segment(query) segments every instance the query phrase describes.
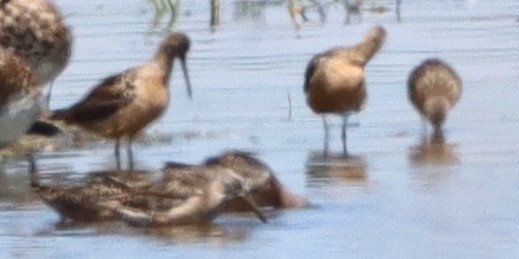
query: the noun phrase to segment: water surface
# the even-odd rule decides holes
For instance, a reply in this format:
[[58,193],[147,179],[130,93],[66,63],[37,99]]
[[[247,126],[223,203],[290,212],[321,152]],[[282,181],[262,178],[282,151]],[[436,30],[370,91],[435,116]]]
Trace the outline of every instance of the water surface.
[[[221,25],[214,29],[209,28],[209,1],[183,1],[173,30],[183,30],[193,39],[188,61],[194,92],[193,102],[188,100],[178,66],[174,67],[170,104],[164,116],[146,131],[152,140],[136,143],[134,150],[140,169],[158,169],[167,161],[196,163],[229,149],[251,150],[272,167],[287,188],[308,198],[313,206],[302,210],[274,211],[270,223],[264,224],[254,219],[225,216],[216,220],[215,225],[207,228],[177,228],[153,231],[133,228],[118,223],[76,226],[58,226],[59,217],[31,194],[28,187],[27,166],[23,159],[7,159],[0,166],[0,256],[5,257],[136,257],[153,256],[242,258],[246,257],[327,258],[347,255],[356,258],[476,257],[515,258],[519,252],[519,134],[519,114],[517,110],[519,72],[519,2],[511,0],[402,1],[402,21],[398,23],[393,10],[380,14],[365,12],[360,20],[345,26],[343,8],[330,5],[326,24],[321,24],[315,12],[310,14],[311,21],[295,31],[284,4],[262,4],[253,12],[244,12],[236,1],[223,1]],[[155,27],[153,6],[144,0],[127,0],[79,2],[60,0],[59,4],[74,32],[74,51],[70,65],[55,83],[51,108],[62,108],[77,101],[104,77],[140,63],[152,56],[166,29],[167,16]],[[331,158],[322,155],[323,129],[321,119],[307,107],[302,89],[304,69],[312,55],[334,46],[354,44],[374,24],[381,24],[388,30],[388,41],[366,68],[369,99],[365,110],[352,117],[348,144],[353,158],[340,158],[340,118],[331,119]],[[421,120],[407,100],[406,82],[409,71],[422,60],[430,57],[440,57],[456,68],[464,83],[463,97],[445,124],[445,144],[437,146],[423,145]],[[58,179],[77,178],[96,170],[114,169],[113,142],[95,141],[78,148],[72,147],[39,153],[38,163],[42,173]],[[394,8],[394,2],[372,1]]]

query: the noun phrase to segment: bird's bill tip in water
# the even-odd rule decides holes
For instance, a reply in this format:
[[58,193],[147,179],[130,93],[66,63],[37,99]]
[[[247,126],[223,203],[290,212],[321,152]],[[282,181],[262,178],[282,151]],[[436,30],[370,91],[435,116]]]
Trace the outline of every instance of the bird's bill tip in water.
[[265,215],[259,208],[250,193],[245,193],[243,196],[243,198],[250,207],[252,210],[260,220],[264,223],[268,223],[267,217]]
[[185,81],[187,90],[187,93],[190,100],[192,100],[192,89],[191,85],[188,71],[186,61],[185,55],[180,58],[181,62],[181,65],[184,76]]

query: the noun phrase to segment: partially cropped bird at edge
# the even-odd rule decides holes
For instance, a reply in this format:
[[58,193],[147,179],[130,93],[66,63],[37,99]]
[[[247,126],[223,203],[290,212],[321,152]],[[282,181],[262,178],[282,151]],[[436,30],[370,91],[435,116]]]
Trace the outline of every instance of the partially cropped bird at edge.
[[71,56],[73,40],[71,30],[65,23],[62,15],[58,8],[49,0],[2,0],[0,3],[0,45],[22,58],[27,64],[42,88],[46,83],[50,83],[45,105],[48,107],[51,93],[52,83],[62,72],[68,64]]

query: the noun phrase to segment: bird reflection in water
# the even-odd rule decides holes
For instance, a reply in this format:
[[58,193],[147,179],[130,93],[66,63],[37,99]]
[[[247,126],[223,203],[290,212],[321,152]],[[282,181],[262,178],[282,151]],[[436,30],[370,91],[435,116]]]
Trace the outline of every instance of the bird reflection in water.
[[338,154],[331,154],[327,152],[323,153],[314,151],[309,153],[306,165],[307,171],[307,175],[314,180],[328,179],[335,180],[337,179],[353,183],[364,183],[367,177],[366,172],[367,163],[362,156],[343,155],[342,153]]
[[[154,15],[152,23],[153,31],[166,31],[171,30],[178,19],[179,13],[179,9],[180,5],[179,0],[147,0],[152,4],[154,8]],[[166,14],[169,14],[169,19],[167,23],[163,24],[163,19]],[[160,27],[165,26],[162,28]]]
[[239,0],[234,2],[234,7],[233,16],[234,20],[240,21],[241,20],[249,20],[257,22],[261,21],[264,22],[266,21],[266,8],[269,2],[262,0],[257,0],[253,1],[247,0]]
[[91,237],[93,233],[100,236],[136,236],[140,237],[144,236],[159,239],[162,241],[178,243],[185,243],[212,242],[216,244],[223,244],[247,241],[250,235],[251,228],[248,221],[243,221],[241,223],[226,224],[225,219],[216,222],[205,224],[180,225],[172,227],[150,228],[146,228],[128,227],[127,223],[114,221],[92,222],[65,221],[57,223],[51,226],[47,226],[38,232],[38,236],[55,236],[56,232],[73,233],[77,236],[85,235]]
[[419,144],[411,148],[409,155],[411,162],[415,165],[454,165],[459,164],[459,159],[455,151],[455,145],[446,142],[442,129],[441,131],[433,132],[429,137],[426,131],[423,132]]

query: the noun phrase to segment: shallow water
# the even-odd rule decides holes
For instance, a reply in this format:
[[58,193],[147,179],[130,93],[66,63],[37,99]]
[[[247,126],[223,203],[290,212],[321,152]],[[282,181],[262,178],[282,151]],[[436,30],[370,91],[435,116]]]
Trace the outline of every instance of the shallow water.
[[[253,151],[274,169],[281,181],[291,190],[308,198],[314,206],[301,210],[274,211],[270,223],[264,224],[254,219],[224,216],[217,219],[214,226],[203,228],[175,228],[155,231],[138,229],[119,224],[58,226],[59,217],[31,194],[28,187],[27,164],[23,159],[6,159],[0,166],[0,257],[95,257],[116,255],[120,257],[164,256],[193,257],[295,257],[304,258],[349,256],[357,258],[476,257],[515,258],[519,252],[519,134],[519,114],[514,108],[519,97],[519,21],[519,2],[510,0],[403,1],[399,23],[393,10],[382,14],[365,12],[361,20],[345,26],[343,9],[330,5],[326,24],[321,25],[314,11],[309,14],[312,21],[295,31],[283,4],[260,5],[254,12],[244,12],[235,1],[223,1],[222,24],[213,30],[209,26],[209,1],[182,1],[179,18],[172,28],[187,32],[193,41],[188,62],[194,93],[193,101],[189,101],[178,65],[174,68],[169,108],[160,120],[147,129],[147,133],[158,140],[136,143],[134,149],[139,169],[157,169],[166,161],[199,162],[224,150],[236,149]],[[104,77],[140,63],[152,55],[165,30],[168,17],[164,17],[160,25],[153,27],[154,12],[151,4],[142,0],[127,0],[79,2],[60,0],[59,4],[74,32],[74,51],[70,65],[55,83],[51,108],[64,107],[78,100]],[[322,152],[323,131],[321,118],[307,108],[302,88],[304,70],[312,55],[334,46],[356,43],[373,24],[383,24],[388,32],[388,41],[366,68],[369,99],[365,110],[352,117],[348,133],[351,159],[340,158],[340,121],[332,118],[331,149],[338,154],[324,159]],[[419,117],[407,101],[406,82],[409,71],[422,60],[429,57],[441,57],[457,70],[464,82],[463,96],[445,124],[445,145],[422,146],[422,125]],[[69,148],[39,153],[38,162],[42,174],[59,178],[81,177],[95,170],[114,169],[113,142],[95,141],[80,148]],[[373,1],[394,8],[393,2]]]

